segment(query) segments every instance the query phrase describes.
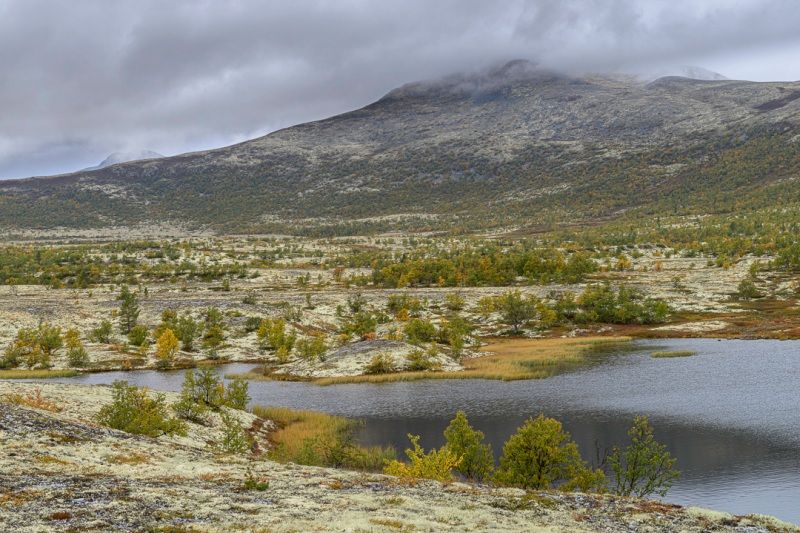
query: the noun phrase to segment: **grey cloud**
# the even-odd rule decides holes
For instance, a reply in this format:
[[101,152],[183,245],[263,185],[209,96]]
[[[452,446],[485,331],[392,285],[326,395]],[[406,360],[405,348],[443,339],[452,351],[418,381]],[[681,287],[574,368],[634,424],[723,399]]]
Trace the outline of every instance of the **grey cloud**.
[[[0,177],[16,177],[76,169],[96,163],[114,150],[149,149],[168,154],[237,142],[285,126],[357,108],[407,82],[484,68],[488,65],[515,58],[531,59],[547,67],[574,72],[649,69],[672,64],[735,65],[739,71],[722,73],[732,77],[747,77],[749,65],[733,61],[738,54],[747,52],[750,62],[773,49],[800,46],[796,25],[800,18],[800,3],[793,0],[705,1],[542,0],[493,2],[471,0],[291,1],[90,0],[76,1],[0,0],[0,104]],[[800,77],[800,66],[776,62],[769,75],[775,79]]]

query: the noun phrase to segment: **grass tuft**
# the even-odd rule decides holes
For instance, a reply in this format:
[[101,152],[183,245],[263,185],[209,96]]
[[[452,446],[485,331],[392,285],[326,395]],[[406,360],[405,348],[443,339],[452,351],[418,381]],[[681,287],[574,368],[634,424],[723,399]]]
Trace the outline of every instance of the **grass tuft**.
[[665,358],[684,357],[688,357],[692,356],[697,355],[697,352],[688,350],[681,351],[677,350],[675,351],[658,351],[652,352],[651,357],[656,358]]

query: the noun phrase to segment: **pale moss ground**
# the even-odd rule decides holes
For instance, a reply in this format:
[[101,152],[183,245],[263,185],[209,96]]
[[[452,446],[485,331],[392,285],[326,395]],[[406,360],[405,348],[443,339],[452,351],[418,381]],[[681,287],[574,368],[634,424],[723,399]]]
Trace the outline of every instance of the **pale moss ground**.
[[[102,405],[110,400],[110,387],[0,381],[0,397],[9,394],[26,395],[40,387],[41,396],[57,407],[58,412],[0,403],[0,531],[166,530],[173,531],[546,531],[573,532],[683,531],[796,532],[800,529],[765,518],[744,518],[689,509],[647,501],[577,494],[529,493],[514,489],[492,489],[456,483],[448,485],[425,481],[411,487],[383,475],[274,463],[262,455],[230,456],[215,454],[213,446],[220,436],[219,420],[211,427],[192,425],[187,437],[157,439],[135,436],[97,426],[92,419]],[[238,413],[241,422],[252,429],[259,444],[267,447],[270,424],[246,413]],[[266,491],[244,490],[247,474],[270,484]]]

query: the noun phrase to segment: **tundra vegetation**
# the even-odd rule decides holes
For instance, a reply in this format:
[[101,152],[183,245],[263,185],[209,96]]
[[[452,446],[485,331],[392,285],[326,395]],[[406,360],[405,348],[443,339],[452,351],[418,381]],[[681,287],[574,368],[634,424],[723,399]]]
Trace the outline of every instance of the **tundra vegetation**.
[[[317,237],[225,237],[48,244],[25,242],[0,246],[0,310],[7,319],[0,328],[1,369],[98,371],[112,369],[193,367],[202,362],[246,361],[261,364],[251,378],[381,381],[440,377],[444,374],[522,379],[547,376],[578,363],[578,358],[557,356],[548,361],[517,352],[517,360],[481,349],[504,338],[534,338],[678,336],[713,330],[719,336],[746,335],[757,322],[760,335],[786,338],[800,335],[800,313],[795,312],[798,247],[782,231],[795,224],[790,213],[764,213],[749,216],[665,217],[630,226],[622,219],[584,228],[551,230],[532,237],[513,233],[489,237],[462,235]],[[374,345],[366,358],[353,358],[355,352]],[[402,344],[385,349],[384,340]]]

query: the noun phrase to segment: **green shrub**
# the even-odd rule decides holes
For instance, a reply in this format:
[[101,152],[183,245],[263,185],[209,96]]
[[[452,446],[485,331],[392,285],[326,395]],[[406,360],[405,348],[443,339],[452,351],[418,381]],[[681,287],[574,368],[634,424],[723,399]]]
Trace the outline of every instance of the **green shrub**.
[[608,463],[614,475],[614,484],[613,489],[615,493],[625,496],[635,495],[641,497],[654,493],[664,496],[680,473],[674,467],[676,461],[666,450],[665,446],[655,441],[652,427],[645,416],[635,417],[628,434],[632,443],[623,449],[615,446],[608,458]]
[[432,354],[426,351],[420,350],[415,350],[406,356],[407,364],[406,369],[410,371],[434,371],[441,370],[442,365],[433,359]]
[[147,390],[129,385],[127,381],[115,381],[112,386],[112,403],[102,407],[97,416],[98,422],[103,425],[130,433],[156,437],[163,435],[186,435],[186,426],[182,421],[169,416],[164,394],[157,394],[153,397],[149,396]]
[[742,299],[747,300],[758,298],[762,296],[754,282],[752,278],[749,277],[742,280],[738,285],[737,289],[737,293],[738,297]]
[[147,328],[141,325],[137,325],[132,328],[129,332],[127,336],[129,341],[131,345],[136,346],[142,346],[147,341],[149,333]]
[[604,482],[603,472],[599,470],[591,470],[581,458],[577,446],[563,429],[561,423],[556,420],[541,415],[535,419],[529,418],[504,445],[499,467],[495,476],[495,481],[502,484],[528,489],[541,490],[555,488],[565,490],[580,489],[586,491],[602,487]]
[[377,325],[377,321],[373,313],[365,311],[360,311],[354,315],[341,326],[341,331],[349,335],[354,335],[362,339],[367,337],[375,332]]
[[249,387],[248,382],[240,379],[234,379],[225,387],[224,404],[232,409],[245,410],[250,399],[248,391]]
[[127,285],[124,285],[118,297],[121,302],[119,310],[119,322],[120,332],[125,335],[129,334],[136,325],[138,320],[139,313],[138,296],[130,291]]
[[266,319],[262,320],[257,332],[260,348],[263,350],[272,349],[278,351],[282,349],[286,350],[287,355],[290,353],[296,341],[296,334],[287,332],[285,319],[278,319]]
[[196,321],[187,313],[175,322],[174,327],[174,331],[181,344],[181,349],[189,352],[194,351],[194,342],[200,332],[200,324]]
[[223,453],[230,454],[244,454],[251,450],[253,443],[252,438],[247,434],[238,418],[224,411],[220,413],[223,426],[223,433],[221,438],[216,445],[217,450]]
[[481,481],[489,476],[494,468],[494,460],[491,445],[484,443],[484,433],[474,429],[470,425],[464,412],[459,410],[455,417],[444,431],[446,446],[456,457],[462,457],[456,470],[469,480]]
[[269,489],[269,481],[265,479],[255,477],[249,468],[248,470],[242,487],[246,490],[265,491]]
[[221,378],[210,368],[206,367],[197,371],[187,370],[185,374],[179,401],[172,405],[181,418],[202,423],[207,421],[207,410],[218,410],[222,407],[226,406],[234,409],[245,410],[250,399],[248,392],[249,385],[245,380],[234,379],[226,386]]
[[663,300],[647,298],[637,289],[621,285],[615,289],[609,283],[599,285],[589,285],[578,298],[576,303],[580,310],[575,316],[577,322],[597,322],[627,324],[651,324],[664,322],[671,311],[667,303]]
[[387,310],[394,315],[397,316],[402,312],[412,315],[418,314],[422,307],[421,303],[418,299],[405,294],[393,294],[388,297],[387,306]]
[[262,319],[255,316],[251,316],[246,318],[243,329],[245,333],[251,333],[257,331],[261,323]]
[[90,341],[98,343],[107,343],[111,342],[111,337],[113,326],[111,322],[107,320],[102,320],[99,326],[91,330],[88,337]]
[[381,353],[374,356],[364,369],[364,374],[382,374],[397,372],[397,366],[395,362],[394,357],[388,354]]
[[445,296],[445,306],[448,310],[455,311],[459,311],[463,309],[465,305],[465,300],[463,296],[459,293],[450,293]]
[[316,336],[309,338],[300,338],[295,344],[295,348],[300,357],[309,361],[324,361],[327,348],[324,337],[320,336]]
[[355,314],[361,312],[365,309],[366,305],[366,300],[360,292],[352,295],[347,298],[347,305],[349,309],[351,314]]
[[407,323],[404,329],[404,332],[407,338],[410,343],[418,345],[425,342],[430,342],[434,337],[436,333],[436,327],[428,320],[418,318],[414,318]]
[[500,296],[498,303],[498,307],[502,315],[503,322],[511,326],[514,332],[519,332],[523,325],[534,318],[536,310],[536,301],[532,299],[522,296],[519,291],[512,291]]

